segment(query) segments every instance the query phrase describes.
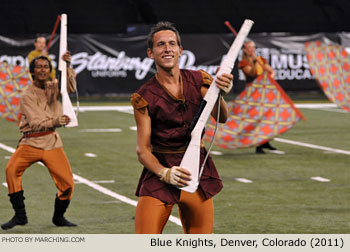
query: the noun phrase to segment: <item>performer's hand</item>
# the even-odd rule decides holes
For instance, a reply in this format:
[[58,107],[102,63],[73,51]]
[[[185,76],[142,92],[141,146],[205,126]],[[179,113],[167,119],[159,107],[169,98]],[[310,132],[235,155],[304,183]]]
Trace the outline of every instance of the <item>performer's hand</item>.
[[276,74],[275,71],[272,71],[270,74],[271,78],[274,79]]
[[[57,101],[59,96],[58,80],[56,78],[52,81],[46,81],[45,86],[45,93],[47,100],[47,101],[49,105],[53,104],[53,102]],[[59,124],[60,127],[59,120],[55,121]]]
[[232,88],[233,84],[233,76],[234,75],[225,73],[216,77],[216,83],[219,89],[221,89],[225,95],[229,93]]
[[58,79],[56,78],[52,81],[46,81],[46,83],[45,88],[49,88],[54,89],[58,87]]
[[187,170],[183,168],[181,168],[177,166],[173,166],[172,168],[164,168],[159,172],[160,180],[172,185],[179,186],[185,186],[189,184],[186,182],[191,180],[190,176],[192,174]]
[[66,125],[71,121],[70,119],[67,115],[63,115],[59,117],[59,123],[61,126],[65,126]]
[[62,55],[62,59],[67,62],[68,67],[69,66],[71,61],[71,56],[70,51],[67,51],[66,53]]

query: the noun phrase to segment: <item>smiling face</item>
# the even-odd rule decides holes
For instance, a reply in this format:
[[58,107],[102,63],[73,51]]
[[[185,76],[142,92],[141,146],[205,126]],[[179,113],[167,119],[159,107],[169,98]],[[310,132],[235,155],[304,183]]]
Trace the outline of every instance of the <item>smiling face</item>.
[[170,30],[163,30],[154,34],[153,39],[153,48],[148,48],[147,53],[150,58],[155,60],[155,64],[160,68],[165,69],[163,70],[169,71],[178,65],[178,60],[182,53],[182,47],[178,45],[177,38],[176,34]]
[[[36,83],[44,83],[49,79],[50,75],[50,65],[48,60],[44,59],[38,59],[35,61],[34,74],[34,79]],[[42,86],[41,84],[40,86]]]

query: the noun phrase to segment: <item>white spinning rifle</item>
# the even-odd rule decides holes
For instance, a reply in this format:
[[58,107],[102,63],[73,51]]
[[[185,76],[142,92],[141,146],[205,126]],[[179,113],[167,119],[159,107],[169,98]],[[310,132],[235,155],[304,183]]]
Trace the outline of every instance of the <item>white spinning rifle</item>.
[[[200,178],[204,167],[204,163],[200,166],[200,159],[201,137],[204,127],[219,96],[220,90],[215,84],[216,78],[215,77],[206,94],[204,98],[199,111],[200,115],[191,133],[191,140],[188,146],[181,162],[180,167],[184,168],[190,171],[192,180],[188,182],[188,185],[183,187],[178,187],[181,189],[188,192],[193,193],[197,190],[199,183]],[[245,40],[254,22],[251,20],[246,19],[243,24],[241,28],[223,61],[220,65],[220,68],[216,76],[222,75],[224,73],[231,73],[232,69]]]
[[78,121],[73,107],[69,96],[67,90],[67,62],[65,62],[62,58],[62,57],[67,51],[67,15],[62,13],[61,18],[60,37],[59,60],[59,67],[58,67],[61,74],[60,82],[61,84],[61,90],[63,114],[68,116],[71,120],[69,124],[66,125],[66,127],[74,127],[78,126]]

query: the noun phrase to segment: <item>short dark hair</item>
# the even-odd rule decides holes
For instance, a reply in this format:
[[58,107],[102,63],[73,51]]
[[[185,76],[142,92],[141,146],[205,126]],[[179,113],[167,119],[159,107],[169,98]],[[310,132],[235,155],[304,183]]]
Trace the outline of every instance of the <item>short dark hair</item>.
[[35,38],[35,42],[37,42],[39,38],[44,38],[46,42],[46,38],[43,36],[38,36]]
[[32,75],[32,76],[34,80],[34,76],[33,73],[34,75],[35,62],[40,59],[45,60],[49,63],[50,71],[51,73],[52,69],[52,65],[49,59],[45,56],[39,56],[35,58],[30,62],[29,68],[30,72]]
[[178,31],[174,25],[173,23],[166,21],[162,21],[160,22],[159,22],[154,26],[151,29],[150,33],[149,33],[147,42],[148,44],[148,49],[149,47],[152,51],[153,45],[154,34],[160,31],[167,30],[173,31],[176,34],[178,46],[181,46],[181,39]]

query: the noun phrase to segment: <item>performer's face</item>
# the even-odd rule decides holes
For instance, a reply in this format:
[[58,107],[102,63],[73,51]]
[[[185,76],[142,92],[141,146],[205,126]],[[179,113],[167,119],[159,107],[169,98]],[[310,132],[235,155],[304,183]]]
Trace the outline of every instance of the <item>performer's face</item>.
[[253,56],[255,55],[255,51],[256,47],[254,42],[251,41],[249,42],[246,44],[245,43],[244,50],[248,57],[249,56]]
[[148,47],[147,53],[150,58],[155,60],[156,65],[162,68],[169,70],[173,68],[178,64],[178,60],[182,53],[182,47],[178,45],[176,34],[172,31],[168,30],[164,30],[158,32],[154,34],[153,39],[153,46],[152,50]]
[[40,81],[45,81],[49,79],[50,73],[50,66],[48,61],[44,59],[39,59],[35,61],[34,74],[35,80]]
[[37,51],[42,51],[45,49],[46,43],[46,39],[44,37],[40,37],[36,40],[35,44],[34,44]]

